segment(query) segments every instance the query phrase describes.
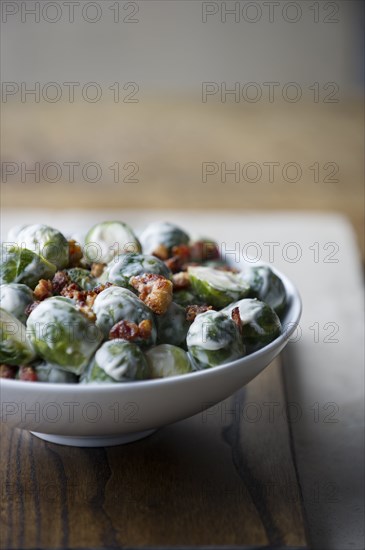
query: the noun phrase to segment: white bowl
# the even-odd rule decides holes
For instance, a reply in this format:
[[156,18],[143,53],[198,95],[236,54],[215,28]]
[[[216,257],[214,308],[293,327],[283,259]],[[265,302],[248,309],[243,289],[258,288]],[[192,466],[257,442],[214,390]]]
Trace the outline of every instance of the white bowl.
[[9,426],[29,430],[35,435],[51,442],[68,445],[86,447],[107,446],[130,442],[144,437],[160,427],[191,416],[208,408],[223,400],[257,376],[282,350],[297,327],[301,313],[301,301],[298,291],[287,277],[276,271],[284,283],[288,299],[287,312],[282,320],[283,332],[277,339],[258,351],[248,356],[220,366],[188,374],[161,379],[119,384],[84,385],[41,383],[36,383],[4,379],[0,380],[1,413],[2,421]]

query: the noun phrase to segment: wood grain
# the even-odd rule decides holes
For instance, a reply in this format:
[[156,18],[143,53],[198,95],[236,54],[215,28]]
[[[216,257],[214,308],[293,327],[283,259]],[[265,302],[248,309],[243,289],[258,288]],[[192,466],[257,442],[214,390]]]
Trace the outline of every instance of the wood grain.
[[41,441],[28,433],[3,427],[1,451],[2,487],[1,518],[1,548],[112,548],[120,546],[132,547],[228,545],[290,547],[306,545],[306,540],[300,493],[292,457],[288,425],[284,414],[285,398],[282,385],[280,363],[276,361],[246,387],[227,400],[199,415],[160,430],[145,440],[123,446],[95,449],[85,449],[59,446]]

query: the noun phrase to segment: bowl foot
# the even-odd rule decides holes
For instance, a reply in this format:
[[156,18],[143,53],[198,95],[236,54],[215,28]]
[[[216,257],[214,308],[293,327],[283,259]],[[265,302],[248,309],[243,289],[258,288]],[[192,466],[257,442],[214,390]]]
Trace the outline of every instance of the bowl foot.
[[148,431],[134,432],[128,434],[113,436],[65,436],[48,434],[35,432],[31,432],[32,434],[41,439],[55,444],[80,447],[104,447],[125,444],[147,437],[157,430],[153,429]]

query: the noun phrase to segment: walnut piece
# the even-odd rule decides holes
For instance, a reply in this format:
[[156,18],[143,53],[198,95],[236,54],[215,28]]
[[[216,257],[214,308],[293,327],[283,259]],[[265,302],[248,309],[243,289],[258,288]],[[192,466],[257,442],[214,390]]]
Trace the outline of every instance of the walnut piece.
[[164,314],[167,310],[172,301],[173,283],[161,275],[153,274],[143,274],[143,275],[131,277],[129,284],[138,291],[139,297],[152,311],[158,315]]

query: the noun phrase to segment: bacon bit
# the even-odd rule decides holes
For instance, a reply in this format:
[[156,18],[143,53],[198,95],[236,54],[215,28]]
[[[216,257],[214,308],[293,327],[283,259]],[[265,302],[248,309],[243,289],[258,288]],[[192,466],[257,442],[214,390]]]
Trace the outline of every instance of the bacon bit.
[[165,264],[172,273],[176,273],[182,270],[182,264],[181,260],[179,256],[173,256],[164,262]]
[[106,264],[102,263],[92,263],[91,268],[91,275],[96,278],[100,277],[104,271]]
[[52,280],[52,284],[53,294],[60,294],[63,288],[68,285],[71,281],[69,276],[68,275],[65,271],[57,271]]
[[178,256],[182,259],[181,260],[185,262],[189,260],[190,258],[190,248],[189,246],[184,244],[179,244],[181,245],[174,246],[172,249],[172,255],[174,256]]
[[152,255],[158,258],[163,261],[168,259],[169,255],[169,253],[167,247],[162,244],[161,244],[157,246],[157,248],[153,251]]
[[186,319],[188,322],[192,322],[195,320],[196,316],[207,311],[213,310],[213,306],[204,305],[198,306],[200,305],[190,305],[185,308],[186,312]]
[[25,381],[36,382],[38,381],[38,377],[35,368],[30,366],[20,366],[19,376],[19,380]]
[[49,280],[41,279],[38,283],[34,290],[34,294],[35,298],[39,301],[42,301],[52,296],[53,295],[53,291],[52,282]]
[[143,274],[143,275],[131,277],[129,284],[135,288],[139,293],[139,297],[152,311],[158,315],[164,314],[167,310],[172,301],[173,286],[171,281],[160,275],[154,274]]
[[242,334],[242,330],[243,326],[241,316],[240,318],[240,314],[239,307],[236,307],[232,310],[231,315],[232,319],[236,325],[238,329],[240,334]]
[[183,264],[189,261],[190,257],[190,250],[187,245],[181,244],[172,248],[172,256],[165,261],[166,266],[174,273],[181,271]]
[[219,250],[217,244],[213,242],[206,241],[200,240],[202,241],[197,241],[190,246],[190,256],[193,261],[200,262],[219,259],[220,255]]
[[173,286],[174,290],[179,290],[187,288],[190,286],[190,281],[188,273],[186,272],[180,271],[182,272],[176,273],[174,274],[172,278],[173,282]]
[[147,340],[151,336],[152,328],[152,322],[149,320],[144,320],[138,324],[125,320],[121,320],[113,326],[109,333],[109,339],[120,338],[132,342],[138,338],[140,339]]
[[17,371],[18,371],[18,367],[5,364],[0,364],[0,378],[13,379],[15,379]]
[[73,282],[64,287],[60,292],[61,296],[66,297],[72,299],[76,301],[85,302],[86,300],[87,291],[82,290],[78,284]]
[[36,301],[26,306],[25,311],[25,315],[29,316],[34,309],[41,303],[40,301]]
[[80,267],[80,262],[83,257],[83,253],[81,247],[74,239],[68,241],[69,247],[69,267]]
[[111,287],[112,286],[116,286],[112,283],[108,282],[104,284],[101,284],[95,287],[92,292],[94,292],[96,295],[101,293],[101,292],[107,288]]

